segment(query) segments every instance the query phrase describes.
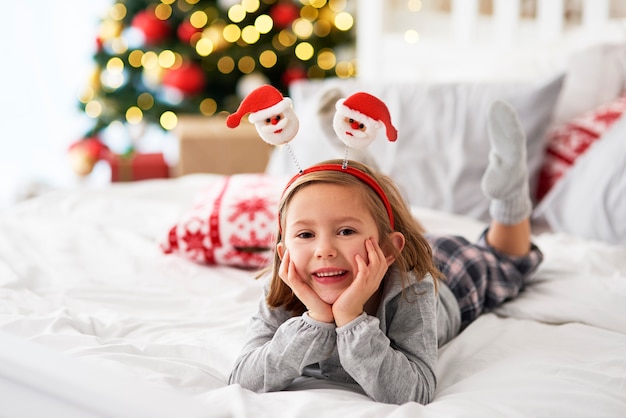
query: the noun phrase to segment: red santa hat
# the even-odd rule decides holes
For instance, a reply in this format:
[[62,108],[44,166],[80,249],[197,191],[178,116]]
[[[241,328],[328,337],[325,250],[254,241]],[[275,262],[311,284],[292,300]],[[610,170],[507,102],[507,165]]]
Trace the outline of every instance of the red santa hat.
[[234,128],[240,125],[241,120],[246,114],[250,113],[248,120],[253,123],[269,118],[286,110],[291,106],[291,99],[283,97],[281,93],[274,87],[270,85],[264,85],[252,91],[241,103],[236,112],[228,116],[226,123],[229,128]]
[[358,92],[345,99],[339,100],[336,105],[337,111],[345,116],[361,122],[371,129],[376,129],[384,125],[386,130],[386,135],[389,141],[394,142],[397,138],[397,131],[391,122],[391,117],[388,109],[384,102],[374,96],[364,92]]

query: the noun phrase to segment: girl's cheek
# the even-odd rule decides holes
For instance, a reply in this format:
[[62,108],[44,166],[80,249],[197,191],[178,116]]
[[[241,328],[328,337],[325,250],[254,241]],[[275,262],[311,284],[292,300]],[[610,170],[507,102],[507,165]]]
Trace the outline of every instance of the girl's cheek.
[[291,261],[296,267],[296,268],[300,269],[302,265],[302,251],[296,246],[292,246],[294,245],[288,247]]

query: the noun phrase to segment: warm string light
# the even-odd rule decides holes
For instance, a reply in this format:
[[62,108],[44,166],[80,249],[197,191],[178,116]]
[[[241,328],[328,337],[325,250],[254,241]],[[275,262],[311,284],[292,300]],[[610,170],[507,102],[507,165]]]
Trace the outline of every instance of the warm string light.
[[[404,32],[404,39],[406,43],[413,44],[418,42],[420,38],[420,35],[418,31],[414,29],[409,29]],[[417,13],[421,11],[423,6],[422,0],[407,0],[407,8],[409,12]]]

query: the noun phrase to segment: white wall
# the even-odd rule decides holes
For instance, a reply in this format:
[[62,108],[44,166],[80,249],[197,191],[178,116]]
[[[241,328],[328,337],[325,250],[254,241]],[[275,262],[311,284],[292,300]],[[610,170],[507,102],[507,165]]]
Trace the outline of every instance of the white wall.
[[0,209],[27,192],[29,188],[68,187],[78,182],[68,165],[66,151],[69,144],[78,139],[89,125],[85,117],[77,108],[77,98],[82,90],[93,67],[91,57],[94,49],[99,20],[112,4],[112,0],[21,0],[4,3],[3,12],[3,23],[0,27],[0,176]]

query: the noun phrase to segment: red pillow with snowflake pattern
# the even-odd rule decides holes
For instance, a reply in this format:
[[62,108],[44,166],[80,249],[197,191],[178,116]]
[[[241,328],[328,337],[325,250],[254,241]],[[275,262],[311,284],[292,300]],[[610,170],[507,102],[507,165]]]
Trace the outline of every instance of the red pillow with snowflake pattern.
[[626,92],[613,102],[606,104],[573,119],[567,123],[555,129],[549,134],[546,152],[539,176],[537,190],[537,201],[541,200],[561,177],[567,172],[577,159],[617,121],[626,110]]
[[197,195],[191,208],[185,212],[176,224],[171,228],[161,247],[165,254],[176,253],[189,260],[210,265],[226,265],[247,268],[260,268],[268,265],[273,254],[278,204],[283,188],[289,179],[263,174],[239,174],[224,177],[213,183]]

